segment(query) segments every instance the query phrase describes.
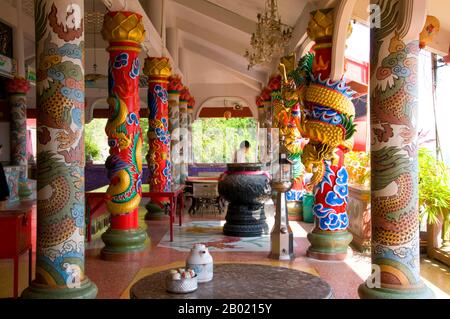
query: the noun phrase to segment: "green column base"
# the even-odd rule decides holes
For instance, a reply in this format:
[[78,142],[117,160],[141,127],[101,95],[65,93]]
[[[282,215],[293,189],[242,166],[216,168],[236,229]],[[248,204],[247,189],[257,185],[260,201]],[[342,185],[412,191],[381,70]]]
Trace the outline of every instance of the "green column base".
[[287,203],[287,207],[289,220],[300,221],[304,220],[303,219],[303,209],[302,201],[288,201]]
[[161,220],[167,218],[168,216],[165,212],[165,210],[163,209],[158,205],[150,201],[145,207],[147,209],[147,213],[144,218],[146,220]]
[[20,199],[27,199],[32,195],[32,191],[28,186],[27,182],[19,182],[19,195]]
[[361,299],[434,299],[435,295],[433,291],[428,287],[424,283],[421,288],[415,289],[399,289],[377,288],[368,288],[365,282],[358,287],[358,293]]
[[80,288],[55,288],[45,285],[41,285],[34,282],[27,288],[22,292],[21,298],[26,299],[95,299],[98,293],[98,289],[96,285],[88,279],[86,278],[81,284]]
[[136,259],[133,257],[140,257],[144,253],[149,241],[149,239],[146,230],[142,229],[142,228],[130,230],[118,230],[109,228],[101,237],[105,245],[101,252],[102,258],[108,260],[129,260]]
[[308,249],[307,254],[308,257],[321,260],[342,260],[346,259],[349,245],[353,238],[353,236],[348,231],[342,232],[314,232],[308,234],[307,237],[311,245]]

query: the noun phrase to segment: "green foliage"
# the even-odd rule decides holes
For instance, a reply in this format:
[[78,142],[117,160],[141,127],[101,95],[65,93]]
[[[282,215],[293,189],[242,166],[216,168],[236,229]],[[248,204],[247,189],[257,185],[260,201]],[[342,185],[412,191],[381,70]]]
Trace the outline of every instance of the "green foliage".
[[[239,147],[241,142],[245,140],[249,141],[251,146],[250,150],[249,161],[257,161],[257,152],[258,148],[257,139],[257,122],[251,118],[231,118],[227,120],[224,118],[211,118],[207,119],[199,119],[192,125],[194,161],[200,163],[225,163],[233,161],[234,153]],[[91,155],[96,162],[104,162],[108,156],[109,148],[105,131],[107,119],[95,119],[85,126],[85,144],[86,156]],[[140,125],[142,129],[143,137],[143,146],[142,151],[143,163],[147,163],[145,158],[149,148],[147,136],[148,126],[148,118],[141,118]]]
[[241,142],[247,140],[250,144],[250,149],[249,162],[257,162],[257,123],[255,119],[251,118],[232,118],[228,119],[222,118],[202,118],[195,121],[192,126],[192,134],[194,162],[199,163],[229,163],[234,161],[234,153],[240,146]]
[[444,162],[437,160],[430,150],[423,148],[419,148],[419,194],[420,216],[421,219],[426,218],[429,224],[437,224],[439,217],[443,216],[446,210],[450,210],[450,180],[449,171]]
[[349,180],[350,184],[354,184],[366,189],[370,189],[371,170],[370,159],[370,154],[366,152],[350,151],[345,156],[345,166],[348,172],[349,176]]
[[[95,161],[104,163],[109,153],[108,139],[105,130],[107,119],[93,119],[89,124],[85,125],[85,150],[86,158],[90,154]],[[142,129],[142,136],[143,140],[142,153],[143,163],[147,163],[145,157],[148,152],[149,147],[147,138],[148,124],[148,118],[140,118],[140,125]]]
[[89,158],[89,154],[91,156],[93,160],[100,160],[101,158],[100,153],[100,149],[97,144],[94,143],[91,138],[87,138],[85,141],[85,155],[87,160]]
[[148,122],[148,118],[141,118],[140,120],[140,124],[142,131],[142,137],[143,141],[142,150],[143,163],[147,163],[146,158],[145,158],[149,150],[149,145],[147,135],[149,125]]
[[85,125],[85,155],[87,159],[89,154],[91,155],[94,161],[103,162],[105,161],[104,154],[107,154],[109,147],[107,141],[107,137],[105,131],[105,127],[108,119],[93,119],[90,123]]

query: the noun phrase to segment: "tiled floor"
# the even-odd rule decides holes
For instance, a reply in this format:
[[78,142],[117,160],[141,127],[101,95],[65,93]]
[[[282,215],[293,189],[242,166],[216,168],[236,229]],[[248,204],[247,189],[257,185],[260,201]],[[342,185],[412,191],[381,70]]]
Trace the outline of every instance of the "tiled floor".
[[[103,245],[99,236],[86,246],[86,274],[99,288],[98,298],[128,298],[128,292],[132,283],[145,276],[155,272],[184,265],[188,253],[165,247],[157,247],[160,241],[168,231],[168,220],[146,222],[142,219],[146,211],[142,208],[140,225],[146,227],[151,240],[145,257],[138,262],[118,262],[104,261],[100,259],[100,251]],[[357,287],[370,275],[370,258],[355,252],[345,262],[321,262],[306,257],[306,251],[309,243],[306,237],[307,233],[312,228],[312,224],[290,222],[295,236],[295,251],[296,259],[292,262],[283,262],[273,261],[267,258],[268,252],[211,252],[215,263],[245,262],[263,264],[280,265],[311,273],[319,276],[330,284],[336,298],[358,298]],[[421,261],[421,273],[424,280],[434,291],[438,298],[450,298],[450,268],[430,259],[424,258]],[[12,278],[12,261],[2,260],[0,264],[0,298],[7,297],[12,293],[12,282],[3,279]],[[21,290],[26,287],[27,259],[25,255],[20,268]],[[184,222],[200,220],[223,219],[224,215],[220,217],[206,214],[195,218],[185,215]],[[270,227],[273,222],[273,210],[268,206],[267,213]]]
[[[90,279],[96,283],[99,289],[98,298],[128,298],[128,290],[132,283],[146,275],[159,271],[183,265],[188,253],[165,247],[158,247],[158,244],[168,230],[168,220],[147,222],[148,232],[151,242],[146,256],[138,262],[114,262],[101,260],[99,256],[102,244],[100,239],[94,240],[86,249],[86,273]],[[329,262],[317,261],[306,257],[306,251],[309,245],[306,234],[312,228],[311,224],[291,222],[296,241],[295,254],[297,258],[291,262],[284,262],[272,261],[267,258],[268,252],[211,252],[215,262],[248,262],[266,264],[282,265],[304,271],[319,276],[330,284],[334,292],[336,298],[358,298],[357,287],[370,275],[370,257],[353,252],[345,262]],[[424,279],[431,287],[439,298],[449,298],[450,291],[450,271],[448,267],[442,266],[432,266],[437,262],[426,260],[422,260],[422,271]],[[221,217],[208,215],[201,217],[185,217],[184,223],[194,220],[220,219]],[[267,214],[269,218],[269,228],[273,222],[273,213],[269,207]]]

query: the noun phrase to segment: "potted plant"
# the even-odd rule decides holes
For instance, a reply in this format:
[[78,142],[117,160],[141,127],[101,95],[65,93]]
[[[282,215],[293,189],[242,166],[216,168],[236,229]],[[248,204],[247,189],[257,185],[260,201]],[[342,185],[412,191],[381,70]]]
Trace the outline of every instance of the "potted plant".
[[436,224],[444,217],[444,213],[450,209],[450,176],[447,168],[444,162],[437,160],[430,150],[423,148],[419,148],[419,194],[420,216],[421,220],[425,220],[430,224]]
[[448,230],[448,222],[450,211],[450,178],[449,169],[442,160],[437,160],[430,150],[425,148],[419,148],[419,193],[420,221],[428,223],[428,246],[433,249],[440,246],[438,238],[440,230],[437,229],[443,221],[443,242],[444,246],[449,245]]
[[85,143],[85,156],[86,164],[92,164],[93,162],[93,160],[97,160],[100,159],[100,149],[96,144],[92,142],[90,138],[86,138]]
[[345,166],[348,172],[349,178],[349,196],[347,209],[349,220],[349,230],[353,236],[352,244],[358,251],[365,252],[370,251],[371,241],[371,222],[370,199],[370,154],[366,152],[359,152],[353,151],[346,154],[345,161]]

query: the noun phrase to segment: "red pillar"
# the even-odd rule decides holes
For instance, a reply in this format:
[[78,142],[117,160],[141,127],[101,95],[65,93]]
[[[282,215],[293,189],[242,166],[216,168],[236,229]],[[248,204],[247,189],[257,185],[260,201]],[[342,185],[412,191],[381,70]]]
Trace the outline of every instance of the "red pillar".
[[[149,127],[148,134],[149,150],[146,158],[150,172],[148,182],[150,190],[155,191],[169,191],[172,185],[171,152],[171,138],[169,128],[169,99],[168,90],[169,78],[172,72],[168,57],[150,57],[145,60],[144,72],[148,79],[148,96],[149,118]],[[145,218],[149,220],[164,218],[164,211],[158,208],[158,204],[161,208],[168,198],[153,198],[151,204],[146,206],[148,213]]]
[[128,260],[140,255],[145,248],[145,242],[148,237],[146,231],[140,228],[138,224],[138,210],[142,194],[141,184],[142,162],[142,133],[139,114],[140,105],[139,92],[139,79],[140,63],[139,59],[140,45],[144,38],[145,32],[140,15],[130,12],[108,12],[105,17],[102,33],[105,40],[109,42],[108,51],[110,55],[109,70],[109,94],[108,101],[110,114],[105,130],[110,148],[110,155],[105,163],[110,181],[110,185],[107,191],[107,208],[111,215],[111,226],[102,237],[106,247],[102,250],[102,257],[106,259],[121,260]]

